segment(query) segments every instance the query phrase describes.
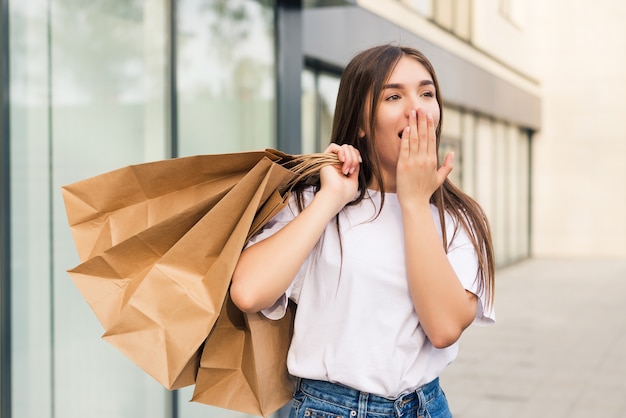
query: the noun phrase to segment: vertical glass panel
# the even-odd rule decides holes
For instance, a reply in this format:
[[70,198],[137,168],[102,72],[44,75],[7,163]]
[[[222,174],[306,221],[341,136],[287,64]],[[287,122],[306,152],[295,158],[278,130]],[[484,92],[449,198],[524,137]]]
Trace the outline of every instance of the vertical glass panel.
[[475,199],[481,204],[491,222],[493,222],[494,211],[493,202],[494,198],[493,193],[494,185],[493,187],[494,174],[493,170],[494,136],[492,129],[490,120],[482,117],[478,117],[476,122],[475,153],[475,161],[476,165],[475,176]]
[[179,155],[187,155],[230,152],[263,148],[275,146],[275,99],[274,2],[269,0],[181,0],[177,2],[177,44],[178,114]]
[[[214,153],[223,153],[276,147],[275,109],[276,111],[274,0],[180,0],[175,3],[177,18],[176,47],[177,64],[178,150],[180,156]],[[246,415],[189,401],[193,393],[193,387],[178,390],[178,416],[182,418],[241,417]]]
[[[50,183],[49,164],[48,73],[47,0],[26,0],[12,3],[9,9],[10,29],[10,75],[11,95],[10,99],[11,149],[11,265],[12,333],[11,337],[12,353],[12,408],[14,417],[35,418],[46,418],[52,415],[51,361],[50,282]],[[98,327],[92,329],[93,341],[98,339]]]
[[516,197],[518,209],[517,214],[518,243],[517,244],[519,258],[530,256],[529,252],[530,216],[529,210],[530,188],[529,178],[530,174],[530,139],[527,133],[523,129],[518,129],[516,141],[516,155],[518,168],[516,181],[518,193]]
[[321,152],[329,145],[332,130],[332,124],[334,116],[337,94],[340,80],[339,76],[323,72],[316,72],[313,70],[304,70],[302,78],[302,107],[303,111],[302,122],[302,153]]
[[462,159],[461,136],[461,114],[457,109],[446,107],[445,106],[443,111],[444,117],[444,122],[442,126],[442,137],[439,149],[439,160],[443,163],[444,159],[448,153],[453,152],[455,153],[454,162],[454,168],[448,177],[452,183],[461,188]]
[[317,105],[316,80],[315,75],[311,70],[305,69],[302,74],[301,79],[302,88],[301,105],[302,112],[301,139],[301,148],[303,153],[312,153],[316,151],[317,139],[316,130],[317,124],[316,109]]
[[496,259],[496,263],[500,265],[508,262],[510,257],[508,242],[509,238],[508,229],[508,198],[507,187],[509,187],[509,178],[506,133],[505,126],[499,122],[494,123],[495,133],[494,142],[495,150],[494,154],[495,158],[493,168],[494,170],[492,174],[495,182],[494,187],[494,192],[495,212],[492,221]]
[[475,130],[474,126],[475,122],[475,116],[470,113],[464,113],[462,116],[462,134],[461,171],[461,183],[463,191],[473,197],[475,196],[475,173],[477,169],[475,162]]
[[[168,15],[165,0],[51,0],[51,68],[51,164],[52,176],[53,265],[52,311],[53,331],[53,370],[54,416],[66,418],[151,417],[165,417],[170,415],[169,394],[161,385],[107,343],[100,339],[101,327],[65,271],[78,263],[61,197],[61,186],[84,178],[130,164],[166,157],[167,141],[167,122],[170,111],[166,93]],[[28,263],[37,263],[34,257]]]
[[443,112],[444,118],[443,116],[444,122],[442,125],[442,134],[449,137],[457,138],[461,138],[461,132],[462,127],[461,122],[461,112],[455,108],[444,106]]
[[518,235],[520,232],[517,226],[519,216],[520,204],[517,200],[519,192],[518,188],[519,186],[518,177],[520,173],[519,161],[517,157],[517,134],[518,130],[516,126],[510,125],[506,127],[505,135],[506,147],[505,151],[507,164],[506,165],[507,186],[505,192],[506,196],[507,234],[508,263],[518,259],[520,252],[518,246],[519,240]]
[[319,106],[319,136],[318,140],[317,151],[323,151],[329,144],[332,131],[332,124],[334,116],[336,101],[340,80],[337,76],[326,73],[322,73],[319,77],[319,97],[320,101]]

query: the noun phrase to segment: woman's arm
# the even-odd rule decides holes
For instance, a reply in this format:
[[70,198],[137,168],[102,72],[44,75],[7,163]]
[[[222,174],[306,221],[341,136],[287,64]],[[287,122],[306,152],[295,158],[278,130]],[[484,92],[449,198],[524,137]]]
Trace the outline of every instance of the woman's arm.
[[412,208],[403,208],[403,218],[405,233],[405,247],[407,263],[407,273],[412,300],[424,331],[435,347],[444,348],[456,342],[463,332],[472,322],[476,314],[477,306],[477,296],[464,289],[449,261],[443,247],[441,239],[437,231],[430,206],[417,206]]
[[347,203],[354,199],[358,186],[358,177],[360,158],[358,151],[352,146],[332,144],[324,151],[336,153],[341,163],[341,167],[327,166],[320,171],[321,188],[315,195],[310,204],[287,225],[270,237],[250,246],[242,252],[232,278],[230,294],[233,301],[243,312],[257,312],[271,306],[284,294],[308,255],[312,250],[330,221]]
[[407,275],[412,299],[421,324],[426,334],[435,347],[441,348],[446,347],[456,342],[462,333],[472,322],[475,316],[477,307],[477,297],[464,289],[450,263],[445,252],[433,218],[430,206],[430,198],[434,192],[443,182],[452,169],[452,156],[448,154],[443,165],[437,170],[435,126],[432,118],[420,112],[418,122],[417,115],[411,115],[409,127],[403,134],[397,170],[397,191],[402,210],[404,228]]

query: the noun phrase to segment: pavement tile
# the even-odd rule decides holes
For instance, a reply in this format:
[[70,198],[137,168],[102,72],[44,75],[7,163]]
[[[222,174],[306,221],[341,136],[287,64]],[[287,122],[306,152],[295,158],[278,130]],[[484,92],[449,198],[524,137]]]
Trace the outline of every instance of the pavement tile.
[[440,377],[455,418],[507,418],[530,417],[571,418],[583,417],[626,418],[626,260],[561,260],[531,259],[499,270],[496,275],[496,309],[497,323],[490,327],[470,327],[461,338],[459,357]]

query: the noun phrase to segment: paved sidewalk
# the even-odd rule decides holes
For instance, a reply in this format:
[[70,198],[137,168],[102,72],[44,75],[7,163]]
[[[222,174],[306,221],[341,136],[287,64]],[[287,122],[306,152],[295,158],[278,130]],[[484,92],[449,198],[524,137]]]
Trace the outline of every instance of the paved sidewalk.
[[441,380],[455,418],[511,418],[524,417],[579,418],[585,417],[626,418],[626,260],[615,261],[548,260],[534,259],[498,271],[496,275],[496,308],[497,324],[491,327],[470,327],[461,339],[461,351],[459,357],[442,375]]

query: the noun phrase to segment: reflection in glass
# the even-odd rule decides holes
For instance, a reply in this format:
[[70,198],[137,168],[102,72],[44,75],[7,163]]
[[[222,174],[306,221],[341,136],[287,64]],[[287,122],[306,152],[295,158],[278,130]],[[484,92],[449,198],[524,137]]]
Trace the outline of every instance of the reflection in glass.
[[182,0],[177,3],[177,38],[178,120],[179,154],[184,155],[230,152],[270,147],[275,146],[274,20],[273,1],[233,0]]
[[66,417],[166,417],[169,413],[167,406],[169,395],[158,383],[107,343],[96,338],[101,327],[63,270],[78,264],[58,191],[63,184],[126,165],[166,157],[168,102],[166,98],[166,2],[142,0],[52,0],[51,5],[51,123],[54,212],[53,224],[56,228],[53,234],[55,277],[53,291],[54,375],[55,415]]
[[13,312],[13,416],[26,418],[59,417],[69,418],[164,417],[169,415],[171,396],[154,380],[99,337],[103,329],[65,272],[79,262],[70,233],[61,196],[62,185],[129,164],[166,157],[168,107],[166,97],[166,1],[120,0],[27,0],[11,3],[11,80],[12,218]]
[[442,124],[442,132],[438,155],[441,164],[449,152],[454,152],[454,161],[453,159],[454,168],[448,177],[452,183],[458,187],[462,187],[463,159],[461,144],[462,138],[461,113],[457,109],[449,107],[444,107],[443,111],[445,123]]
[[[236,0],[178,0],[176,4],[177,23],[176,42],[177,66],[178,152],[180,156],[234,152],[275,147],[276,143],[275,111],[276,101],[274,34],[274,1]],[[192,398],[193,386],[178,391],[178,414],[179,418],[241,417],[246,415],[188,401]]]
[[339,86],[339,76],[323,72],[319,72],[312,69],[306,69],[302,75],[302,149],[304,153],[321,152],[327,147],[330,141],[337,94]]
[[12,369],[12,407],[14,416],[30,418],[50,416],[52,403],[50,387],[51,375],[50,276],[50,208],[48,158],[47,59],[46,24],[47,20],[45,0],[12,3],[10,9],[10,75],[11,95],[10,99],[11,149],[11,270]]
[[319,106],[319,127],[318,150],[321,151],[326,148],[330,141],[332,129],[332,123],[334,115],[337,95],[339,87],[339,77],[337,76],[326,73],[321,73],[318,80],[319,96],[320,101]]
[[316,111],[317,96],[316,89],[316,80],[315,75],[310,69],[306,69],[302,72],[301,79],[301,86],[302,90],[301,99],[301,107],[302,111],[301,122],[301,145],[302,153],[313,153],[317,151],[316,130],[317,132]]

